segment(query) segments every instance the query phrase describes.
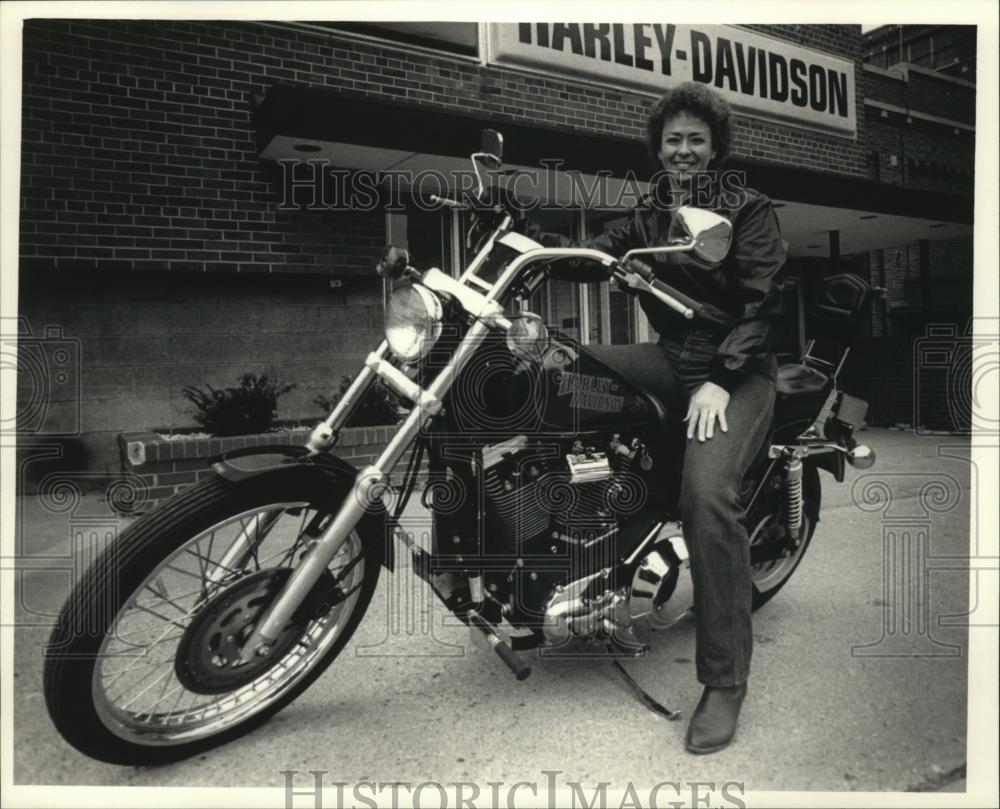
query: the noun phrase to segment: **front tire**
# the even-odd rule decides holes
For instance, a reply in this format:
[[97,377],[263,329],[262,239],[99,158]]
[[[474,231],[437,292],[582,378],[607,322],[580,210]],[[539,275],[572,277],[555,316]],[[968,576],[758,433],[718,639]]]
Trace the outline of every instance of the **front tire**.
[[235,649],[276,594],[311,537],[318,536],[350,491],[352,481],[307,464],[264,473],[235,484],[217,476],[187,489],[132,525],[93,565],[63,607],[46,650],[44,692],[51,719],[65,739],[84,754],[105,762],[131,765],[161,763],[183,758],[237,737],[258,726],[295,699],[332,663],[355,631],[374,593],[386,547],[382,517],[368,512],[335,557],[305,607],[283,633],[270,659],[241,667],[233,666]]

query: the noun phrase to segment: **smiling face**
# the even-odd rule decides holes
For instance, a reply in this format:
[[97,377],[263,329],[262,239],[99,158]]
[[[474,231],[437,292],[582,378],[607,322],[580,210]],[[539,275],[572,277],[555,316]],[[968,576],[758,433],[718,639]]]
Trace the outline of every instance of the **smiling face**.
[[662,132],[659,156],[662,165],[670,173],[672,178],[688,184],[695,173],[707,171],[710,161],[716,156],[709,125],[701,119],[684,111],[665,121]]

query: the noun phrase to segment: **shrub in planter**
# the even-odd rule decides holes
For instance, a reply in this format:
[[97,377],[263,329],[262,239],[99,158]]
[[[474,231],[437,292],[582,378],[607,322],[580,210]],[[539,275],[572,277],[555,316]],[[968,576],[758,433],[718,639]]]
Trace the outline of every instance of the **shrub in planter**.
[[273,426],[277,415],[277,399],[295,388],[294,384],[281,385],[271,381],[266,375],[259,377],[249,372],[241,377],[239,387],[231,387],[219,390],[207,384],[204,389],[191,386],[184,387],[182,393],[197,408],[193,418],[208,432],[219,437],[242,435],[265,432]]
[[[204,430],[201,434],[180,433],[160,434],[150,431],[119,434],[122,467],[125,474],[138,477],[138,487],[141,491],[134,504],[117,503],[116,510],[146,512],[183,488],[214,474],[210,466],[220,455],[235,450],[282,445],[303,446],[308,439],[314,422],[276,432],[268,430],[283,426],[274,421],[276,399],[296,386],[279,384],[248,374],[241,378],[239,387],[217,390],[208,385],[204,390],[188,386],[183,393],[198,408],[197,420]],[[369,465],[383,452],[392,432],[391,427],[401,419],[399,397],[377,382],[364,398],[347,428],[341,432],[337,453],[358,468]],[[344,376],[338,395],[331,400],[321,395],[314,402],[329,411],[353,381]]]
[[[355,427],[394,425],[400,421],[400,398],[386,387],[381,381],[376,381],[368,390],[355,409],[348,423],[349,427]],[[347,390],[353,381],[353,377],[345,375],[341,381],[339,391],[332,399],[321,395],[313,400],[325,413],[329,413]]]

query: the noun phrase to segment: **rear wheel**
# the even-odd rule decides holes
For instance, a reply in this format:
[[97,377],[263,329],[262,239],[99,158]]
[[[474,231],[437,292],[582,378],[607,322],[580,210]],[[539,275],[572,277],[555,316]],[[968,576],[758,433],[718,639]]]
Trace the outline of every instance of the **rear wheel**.
[[359,624],[375,589],[384,552],[381,521],[368,516],[349,537],[268,655],[237,666],[239,648],[313,540],[321,534],[349,491],[349,484],[313,467],[293,467],[234,483],[216,477],[189,489],[129,527],[117,544],[98,559],[64,606],[47,649],[44,684],[47,707],[57,728],[72,745],[91,757],[118,764],[160,763],[190,755],[246,733],[291,702],[331,664]]
[[[803,466],[803,513],[799,544],[794,549],[790,548],[787,556],[753,565],[751,571],[753,586],[752,609],[756,611],[774,597],[791,577],[805,555],[815,530],[820,510],[821,490],[818,472],[815,466],[809,464]],[[785,537],[783,491],[776,487],[770,496],[765,497],[760,504],[751,508],[747,518],[747,527],[751,545],[780,541]]]

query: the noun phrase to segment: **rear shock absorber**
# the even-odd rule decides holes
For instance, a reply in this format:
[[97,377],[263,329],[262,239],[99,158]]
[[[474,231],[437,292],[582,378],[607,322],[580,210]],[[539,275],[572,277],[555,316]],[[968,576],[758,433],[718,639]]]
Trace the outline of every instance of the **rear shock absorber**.
[[799,543],[802,523],[803,502],[802,491],[803,463],[799,458],[791,458],[786,461],[784,469],[785,487],[785,524],[789,535],[797,548]]

